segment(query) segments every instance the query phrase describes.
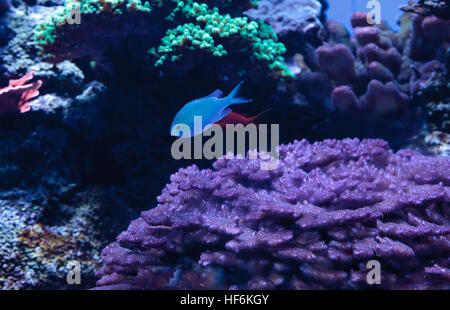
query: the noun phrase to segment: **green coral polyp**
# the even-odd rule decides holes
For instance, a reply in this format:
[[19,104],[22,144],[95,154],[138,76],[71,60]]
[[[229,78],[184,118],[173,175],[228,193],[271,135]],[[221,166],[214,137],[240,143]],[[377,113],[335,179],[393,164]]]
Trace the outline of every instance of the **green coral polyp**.
[[[278,71],[282,75],[290,75],[289,70],[284,65],[282,55],[286,50],[283,44],[277,42],[277,37],[271,27],[261,22],[249,21],[247,17],[233,17],[229,14],[220,14],[219,9],[215,7],[210,8],[206,2],[211,1],[175,0],[68,0],[65,5],[65,9],[59,14],[53,17],[49,22],[38,25],[35,32],[35,40],[42,48],[43,54],[57,44],[67,46],[68,42],[60,42],[64,39],[63,31],[64,27],[72,27],[71,30],[83,25],[69,25],[67,21],[74,7],[79,5],[81,15],[94,15],[104,14],[121,15],[127,12],[135,12],[147,14],[151,24],[152,12],[158,14],[160,10],[169,13],[165,20],[175,25],[170,29],[165,29],[159,45],[151,48],[148,53],[156,58],[154,65],[161,66],[169,62],[182,61],[184,52],[198,50],[216,57],[222,57],[231,53],[249,53],[251,58],[267,63],[267,68]],[[234,45],[240,46],[236,51],[232,49]],[[248,5],[254,5],[256,1],[250,1]],[[242,46],[248,46],[246,51]],[[230,50],[225,49],[226,45]]]

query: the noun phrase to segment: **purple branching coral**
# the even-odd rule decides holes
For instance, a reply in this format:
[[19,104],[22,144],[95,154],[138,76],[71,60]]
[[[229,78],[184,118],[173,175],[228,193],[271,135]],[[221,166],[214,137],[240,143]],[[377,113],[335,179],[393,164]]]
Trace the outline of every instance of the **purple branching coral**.
[[[356,132],[360,138],[383,138],[400,148],[399,141],[418,135],[427,126],[426,121],[429,110],[429,103],[421,93],[428,85],[433,84],[437,76],[445,76],[447,59],[450,52],[448,42],[449,21],[433,17],[425,17],[407,13],[400,17],[400,30],[395,32],[385,23],[371,25],[368,21],[366,12],[355,12],[350,19],[355,35],[351,35],[344,25],[331,21],[326,22],[321,33],[323,44],[315,48],[311,45],[306,47],[294,58],[300,68],[296,74],[294,104],[304,107],[304,111],[313,111],[310,115],[317,114],[316,124],[325,118],[331,126],[332,134],[323,137],[354,137]],[[439,120],[443,112],[434,113]],[[432,99],[437,103],[443,100]]]
[[381,284],[373,287],[387,289],[402,288],[413,289],[450,288],[449,254],[450,250],[450,159],[446,157],[426,157],[408,149],[393,153],[383,140],[346,140],[328,140],[311,144],[304,140],[280,146],[280,164],[276,170],[261,171],[259,160],[237,159],[220,159],[214,163],[214,170],[200,170],[194,165],[176,172],[158,199],[158,206],[142,213],[118,238],[103,250],[103,266],[98,272],[97,289],[154,289],[167,288],[190,289],[316,289],[324,288],[345,289],[368,288],[366,264],[372,259],[381,262]]
[[[371,119],[391,119],[401,120],[405,123],[419,123],[410,121],[420,115],[419,105],[413,101],[420,83],[426,83],[435,71],[442,71],[446,52],[449,47],[450,22],[433,16],[405,15],[401,18],[401,30],[396,33],[389,29],[386,24],[374,25],[368,24],[366,12],[355,12],[351,18],[351,22],[355,35],[351,37],[344,27],[337,23],[329,21],[324,25],[323,35],[325,42],[315,50],[310,51],[305,54],[305,59],[313,74],[307,71],[300,74],[297,80],[298,87],[310,102],[317,102],[317,98],[311,98],[310,94],[304,91],[311,83],[310,79],[322,74],[327,78],[321,77],[322,85],[321,89],[329,88],[330,82],[334,91],[324,93],[325,102],[328,98],[335,109],[342,114]],[[430,71],[423,75],[420,71]]]
[[331,97],[331,102],[336,109],[341,112],[357,114],[367,114],[375,116],[394,115],[402,112],[408,104],[409,97],[396,83],[402,68],[402,56],[394,46],[389,37],[383,35],[380,28],[367,24],[367,14],[362,12],[353,13],[351,22],[355,32],[354,42],[356,53],[355,56],[350,46],[343,44],[325,44],[316,50],[319,67],[336,85]]
[[443,60],[450,45],[450,21],[441,19],[434,16],[426,16],[416,15],[413,20],[413,29],[412,36],[409,48],[409,57],[414,60],[427,60],[438,59]]

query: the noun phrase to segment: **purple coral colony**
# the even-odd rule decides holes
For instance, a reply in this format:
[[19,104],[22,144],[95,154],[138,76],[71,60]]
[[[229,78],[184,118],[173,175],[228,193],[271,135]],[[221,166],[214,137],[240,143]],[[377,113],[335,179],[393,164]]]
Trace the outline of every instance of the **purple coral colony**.
[[[351,29],[328,15],[340,0],[0,0],[0,289],[270,289],[294,290],[317,289],[450,289],[450,7],[447,0],[407,1],[400,7],[381,7],[381,14],[367,10],[348,12]],[[174,158],[171,151],[175,139],[169,131],[173,118],[188,100],[204,97],[219,88],[228,93],[243,80],[241,95],[253,102],[232,106],[232,117],[222,119],[222,124],[234,119],[261,124],[279,124],[279,159],[275,168],[262,170],[263,154],[252,150],[245,156],[210,158]],[[81,281],[74,284],[68,275],[74,262],[80,267]],[[379,264],[379,282],[369,282],[370,264]],[[386,22],[382,10],[397,10],[398,19]]]

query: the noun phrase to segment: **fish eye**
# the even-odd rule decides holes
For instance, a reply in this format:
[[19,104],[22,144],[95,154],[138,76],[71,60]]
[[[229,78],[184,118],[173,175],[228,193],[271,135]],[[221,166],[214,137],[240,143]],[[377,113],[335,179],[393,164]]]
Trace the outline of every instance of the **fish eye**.
[[176,128],[177,129],[179,130],[180,129],[180,125],[177,125]]

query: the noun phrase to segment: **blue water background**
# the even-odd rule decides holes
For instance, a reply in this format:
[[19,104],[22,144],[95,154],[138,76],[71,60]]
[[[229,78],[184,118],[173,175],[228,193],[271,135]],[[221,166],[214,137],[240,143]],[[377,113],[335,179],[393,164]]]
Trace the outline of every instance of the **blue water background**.
[[[353,12],[358,11],[364,11],[368,12],[371,10],[366,8],[367,6],[368,0],[328,0],[330,7],[327,13],[329,19],[343,23],[351,32],[350,18]],[[405,5],[409,2],[406,0],[378,0],[381,4],[381,18],[385,20],[393,29],[398,30],[397,21],[402,12],[397,8],[401,5]]]

